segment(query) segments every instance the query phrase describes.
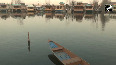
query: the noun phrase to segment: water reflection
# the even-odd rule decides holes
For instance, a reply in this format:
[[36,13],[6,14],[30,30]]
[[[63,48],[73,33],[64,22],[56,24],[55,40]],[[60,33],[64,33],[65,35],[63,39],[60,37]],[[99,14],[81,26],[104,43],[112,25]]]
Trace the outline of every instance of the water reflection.
[[109,14],[107,14],[101,13],[100,17],[102,26],[102,31],[104,31],[106,23],[107,22],[109,21],[109,16],[108,18]]
[[93,13],[88,13],[90,14],[85,14],[84,18],[87,19],[93,19],[94,15]]
[[27,16],[30,17],[35,17],[36,13],[35,15],[35,12],[27,12]]
[[26,13],[11,13],[11,17],[16,19],[20,18],[25,19],[26,17]]
[[[106,23],[111,19],[116,19],[116,13],[107,14],[105,13],[99,13],[101,14],[97,13],[93,14],[95,13],[51,13],[37,12],[38,13],[34,12],[26,12],[28,13],[24,12],[26,13],[0,13],[0,18],[4,20],[9,19],[7,18],[11,17],[18,20],[16,21],[21,25],[25,24],[23,22],[24,19],[26,19],[26,17],[33,17],[37,16],[40,17],[44,17],[45,15],[45,18],[43,18],[47,21],[50,21],[50,19],[59,19],[60,21],[64,21],[68,23],[69,25],[69,22],[77,21],[78,22],[83,22],[84,18],[86,20],[90,20],[97,23],[99,19],[101,21],[102,27],[102,31],[104,31]],[[98,16],[99,15],[101,16]]]
[[10,17],[10,14],[8,13],[0,13],[0,17],[5,20]]
[[109,18],[114,19],[116,19],[116,14],[113,14],[113,13],[109,15]]
[[57,18],[61,21],[64,19],[65,15],[65,13],[55,13],[55,18]]
[[45,17],[48,19],[53,19],[54,13],[45,13]]
[[60,62],[59,61],[54,55],[55,54],[49,54],[48,57],[55,65],[64,65]]
[[30,53],[30,42],[28,42],[28,50]]
[[76,19],[76,21],[81,22],[82,22],[84,15],[84,13],[74,13],[74,19]]

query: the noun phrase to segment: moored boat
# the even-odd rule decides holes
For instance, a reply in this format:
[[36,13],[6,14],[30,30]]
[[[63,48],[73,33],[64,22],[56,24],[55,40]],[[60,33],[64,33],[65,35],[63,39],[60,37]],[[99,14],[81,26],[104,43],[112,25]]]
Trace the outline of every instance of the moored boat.
[[48,43],[53,53],[60,62],[64,65],[91,65],[88,63],[84,60],[73,53],[67,49],[55,42],[50,40],[48,40]]

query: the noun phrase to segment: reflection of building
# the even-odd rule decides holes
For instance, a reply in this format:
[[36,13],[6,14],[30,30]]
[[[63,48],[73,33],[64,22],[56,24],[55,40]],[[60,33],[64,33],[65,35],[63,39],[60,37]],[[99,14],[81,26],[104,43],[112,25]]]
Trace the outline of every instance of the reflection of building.
[[55,18],[60,18],[58,19],[63,20],[65,16],[65,14],[63,13],[55,13]]
[[74,12],[84,12],[84,7],[83,3],[79,3],[78,1],[77,5],[74,5]]
[[45,17],[48,18],[52,18],[53,19],[54,14],[52,13],[45,13]]
[[23,21],[26,17],[26,13],[12,13],[11,16],[13,18],[15,18],[20,25],[23,25]]
[[83,19],[84,15],[84,13],[74,13],[74,18],[76,18],[76,21],[81,21]]
[[37,16],[43,16],[45,14],[43,13],[37,13]]
[[55,8],[55,12],[66,12],[66,9],[63,2],[58,3],[61,5],[56,5]]
[[95,16],[92,14],[85,14],[84,18],[87,19],[91,19]]
[[116,19],[116,14],[110,14],[110,18],[115,19]]
[[16,18],[20,18],[25,19],[26,17],[26,13],[13,13],[12,12],[11,17]]
[[31,17],[29,16],[34,17],[35,15],[35,13],[33,12],[27,12],[27,16],[28,16]]
[[8,13],[0,13],[0,16],[1,18],[6,20],[6,19],[10,17],[10,14]]
[[8,11],[10,6],[9,5],[4,3],[0,3],[0,12],[7,12]]

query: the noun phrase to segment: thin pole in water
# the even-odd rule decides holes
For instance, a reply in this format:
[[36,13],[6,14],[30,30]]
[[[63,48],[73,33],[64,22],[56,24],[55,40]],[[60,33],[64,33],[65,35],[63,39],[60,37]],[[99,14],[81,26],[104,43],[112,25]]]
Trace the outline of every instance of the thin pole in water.
[[29,31],[28,34],[28,43],[30,43],[29,35]]
[[28,49],[30,53],[30,42],[29,35],[29,31],[28,34]]

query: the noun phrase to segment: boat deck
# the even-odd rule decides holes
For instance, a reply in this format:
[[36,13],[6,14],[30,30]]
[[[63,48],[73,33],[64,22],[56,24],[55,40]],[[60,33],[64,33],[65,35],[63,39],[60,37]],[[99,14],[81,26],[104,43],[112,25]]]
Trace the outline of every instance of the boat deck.
[[49,42],[51,48],[56,48],[59,47],[52,42]]
[[61,61],[71,59],[71,58],[67,53],[63,52],[55,52],[56,53],[54,53],[56,57],[57,55],[57,58],[61,60]]

